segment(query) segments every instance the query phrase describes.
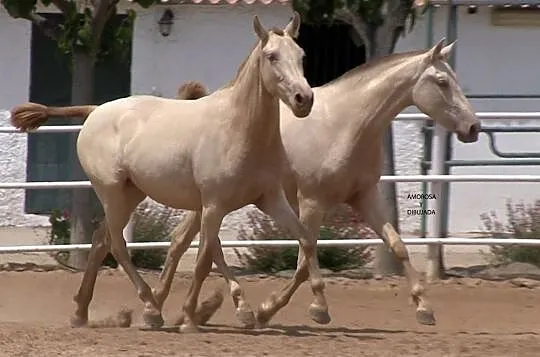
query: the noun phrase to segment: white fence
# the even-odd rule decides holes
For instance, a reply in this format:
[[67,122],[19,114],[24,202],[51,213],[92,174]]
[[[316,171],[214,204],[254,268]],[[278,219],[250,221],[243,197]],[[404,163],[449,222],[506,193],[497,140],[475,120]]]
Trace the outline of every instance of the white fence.
[[[433,191],[438,191],[436,186],[446,182],[540,182],[540,175],[408,175],[406,176],[382,176],[380,181],[401,182],[431,182]],[[504,239],[482,238],[408,238],[402,240],[408,245],[430,245],[434,244],[453,245],[505,245],[540,246],[540,239]],[[68,245],[4,246],[0,246],[0,254],[5,253],[41,252],[62,251],[90,250],[91,244],[73,244]],[[70,182],[48,182],[0,183],[0,189],[42,189],[91,187],[90,181],[72,181]],[[476,114],[480,120],[494,119],[499,120],[535,120],[540,119],[540,112],[480,112]],[[272,240],[254,241],[222,241],[223,248],[235,248],[255,246],[270,246],[279,247],[298,246],[298,242],[294,240]],[[382,239],[342,239],[338,240],[322,240],[318,242],[318,246],[342,246],[375,245],[383,244]],[[432,161],[434,166],[440,167],[444,160],[443,151],[436,148],[441,148],[442,128],[437,125],[433,141],[434,152]],[[34,132],[52,133],[65,132],[76,132],[81,129],[82,125],[67,125],[65,126],[43,126]],[[147,242],[145,243],[127,243],[128,249],[167,249],[171,242]],[[409,121],[429,119],[425,114],[399,114],[396,119]],[[15,127],[0,127],[0,133],[20,133]],[[432,220],[431,231],[438,231],[436,220]],[[191,244],[190,248],[197,248],[200,242],[196,241]],[[127,226],[124,232],[129,231]]]

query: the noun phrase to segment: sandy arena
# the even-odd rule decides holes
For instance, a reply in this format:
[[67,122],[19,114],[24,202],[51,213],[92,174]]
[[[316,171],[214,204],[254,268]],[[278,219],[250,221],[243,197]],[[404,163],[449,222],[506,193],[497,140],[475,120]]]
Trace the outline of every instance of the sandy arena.
[[[43,272],[0,272],[0,356],[21,357],[77,356],[84,357],[124,356],[137,357],[164,356],[331,356],[335,357],[348,356],[406,357],[411,356],[538,357],[540,353],[540,311],[538,307],[539,289],[517,288],[509,282],[492,282],[473,279],[453,279],[429,286],[429,295],[436,313],[437,326],[421,326],[416,323],[413,306],[409,304],[405,280],[396,278],[380,280],[352,280],[341,278],[328,278],[327,293],[333,320],[328,326],[318,326],[309,319],[307,311],[312,296],[309,286],[305,284],[287,307],[275,316],[270,327],[262,330],[242,330],[235,319],[232,302],[228,294],[222,307],[201,334],[188,335],[175,332],[149,332],[140,330],[142,305],[129,281],[122,272],[107,270],[100,273],[90,312],[92,320],[116,314],[121,307],[134,308],[134,326],[128,329],[71,329],[67,323],[75,305],[71,300],[79,285],[82,274],[63,271]],[[245,277],[241,281],[253,306],[267,297],[270,292],[282,286],[284,279]],[[165,307],[165,320],[170,323],[179,313],[190,279],[179,275],[173,286],[173,291]],[[206,296],[212,288],[224,286],[223,279],[213,274],[204,285],[202,295]],[[153,285],[158,275],[146,272],[143,277]]]

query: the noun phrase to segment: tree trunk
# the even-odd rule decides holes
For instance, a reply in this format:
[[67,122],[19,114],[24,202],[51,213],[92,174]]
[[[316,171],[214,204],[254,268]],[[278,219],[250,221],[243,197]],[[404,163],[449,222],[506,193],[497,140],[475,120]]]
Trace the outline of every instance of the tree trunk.
[[[70,238],[72,244],[90,243],[92,238],[93,230],[94,207],[96,206],[95,194],[92,188],[74,188],[72,193],[71,232]],[[85,105],[93,103],[93,97],[95,66],[95,60],[91,55],[74,47],[72,58],[72,80],[71,101],[72,105]],[[80,164],[76,150],[76,144],[78,132],[71,133],[70,157],[72,180],[77,181],[81,181],[88,180]],[[88,255],[88,251],[74,251],[70,253],[70,264],[73,268],[82,269],[86,267]],[[83,123],[84,118],[72,118],[72,125],[79,125]]]

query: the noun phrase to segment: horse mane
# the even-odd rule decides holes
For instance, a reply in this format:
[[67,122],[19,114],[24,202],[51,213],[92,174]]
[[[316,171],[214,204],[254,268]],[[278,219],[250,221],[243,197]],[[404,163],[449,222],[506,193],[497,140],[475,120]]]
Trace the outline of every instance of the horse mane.
[[[389,54],[389,55],[377,58],[356,67],[348,71],[331,81],[321,86],[322,87],[329,86],[350,78],[355,77],[361,72],[370,73],[371,70],[378,69],[383,70],[394,65],[396,62],[418,55],[426,53],[429,49],[425,50],[420,50],[398,53]],[[208,95],[209,93],[205,86],[201,83],[196,81],[188,81],[178,88],[178,92],[177,99],[183,99],[194,100]],[[256,48],[260,41],[257,41],[249,53],[249,54],[238,67],[235,77],[222,87],[219,89],[224,89],[232,87],[235,83],[240,74],[244,68],[251,54]],[[271,31],[279,35],[283,35],[283,31],[277,28],[273,28]]]
[[419,50],[397,53],[393,53],[385,56],[379,57],[364,63],[346,72],[340,76],[321,86],[322,87],[326,87],[337,83],[360,75],[362,79],[367,80],[371,77],[372,71],[376,70],[377,72],[383,71],[394,66],[396,62],[399,62],[409,58],[423,54],[431,49],[422,49],[424,50]]
[[[249,52],[249,53],[243,61],[242,61],[237,70],[235,77],[232,79],[222,87],[219,89],[224,89],[232,87],[236,82],[240,74],[244,68],[248,60],[255,49],[256,49],[260,42],[260,40],[257,40]],[[279,28],[275,27],[273,27],[268,31],[280,36],[285,36],[285,34],[283,30]]]
[[243,60],[239,66],[235,75],[232,79],[219,89],[224,89],[232,87],[236,82],[241,72],[242,72],[246,65],[248,60],[255,49],[256,49],[260,42],[260,40],[257,40],[256,42],[249,52],[248,56]]

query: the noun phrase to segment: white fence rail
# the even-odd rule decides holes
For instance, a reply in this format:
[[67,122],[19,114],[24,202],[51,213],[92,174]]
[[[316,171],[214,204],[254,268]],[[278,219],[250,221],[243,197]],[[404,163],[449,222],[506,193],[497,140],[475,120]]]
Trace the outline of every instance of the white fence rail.
[[[540,175],[407,175],[405,176],[381,176],[381,181],[398,182],[430,182],[434,183],[451,182],[540,182]],[[432,244],[455,245],[503,245],[540,246],[540,239],[506,239],[484,238],[405,238],[404,243],[408,245],[427,245]],[[0,254],[17,253],[90,250],[91,244],[73,244],[71,245],[40,245],[18,246],[0,246]],[[67,188],[86,188],[91,186],[89,181],[67,181],[65,182],[48,182],[0,183],[0,189],[44,189]],[[477,117],[482,120],[540,120],[540,112],[477,112]],[[298,246],[298,242],[294,240],[270,240],[254,241],[222,241],[221,245],[225,248],[238,248],[255,246],[294,247]],[[318,240],[318,246],[339,246],[378,245],[384,244],[381,239],[341,239],[337,240]],[[32,132],[55,133],[76,132],[81,129],[83,125],[66,125],[62,126],[43,126]],[[127,247],[132,250],[151,249],[165,249],[170,246],[170,242],[146,242],[142,243],[127,243]],[[397,116],[396,120],[412,121],[430,119],[426,115],[414,113],[402,113]],[[15,127],[0,127],[0,133],[20,133]],[[199,241],[191,242],[190,249],[199,247]]]
[[[397,182],[540,182],[540,175],[406,175],[402,176],[381,176],[380,181]],[[36,182],[0,183],[0,189],[46,189],[69,188],[87,188],[91,187],[90,181],[75,181],[53,182]]]
[[[540,112],[477,112],[476,114],[479,119],[484,120],[540,120]],[[82,127],[82,125],[63,125],[59,126],[42,126],[31,132],[50,133],[78,132]],[[403,121],[414,121],[430,119],[429,117],[421,113],[401,113],[396,118],[396,120]],[[21,133],[19,130],[11,126],[0,127],[0,133]]]
[[[540,239],[515,239],[477,238],[407,238],[403,240],[405,244],[410,245],[442,244],[445,245],[508,245],[531,246],[540,246]],[[52,245],[12,246],[0,247],[0,254],[39,252],[74,251],[89,250],[92,244],[72,244],[70,245]],[[258,246],[275,247],[298,247],[299,243],[295,240],[265,240],[261,241],[251,240],[241,241],[222,241],[220,245],[224,248],[237,248]],[[385,243],[380,239],[340,239],[336,240],[319,240],[317,246],[349,247],[364,245],[381,245]],[[127,243],[128,249],[132,250],[155,249],[166,249],[170,246],[170,242],[142,242],[138,243]],[[189,248],[199,248],[199,241],[193,241]]]

